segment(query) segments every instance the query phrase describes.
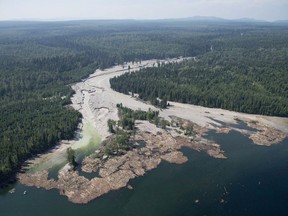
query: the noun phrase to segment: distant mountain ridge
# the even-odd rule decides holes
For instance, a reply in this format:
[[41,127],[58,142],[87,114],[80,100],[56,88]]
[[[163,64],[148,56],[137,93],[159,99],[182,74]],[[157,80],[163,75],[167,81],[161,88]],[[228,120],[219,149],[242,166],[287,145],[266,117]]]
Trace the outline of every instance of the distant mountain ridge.
[[288,20],[279,20],[275,21],[275,23],[281,23],[288,24]]
[[255,19],[251,18],[245,18],[247,17],[236,19],[228,19],[219,17],[211,16],[195,16],[191,17],[185,18],[182,20],[193,21],[212,21],[216,22],[214,21],[223,22],[267,22],[269,21]]
[[246,17],[234,19],[223,18],[214,16],[191,16],[193,17],[179,18],[175,18],[153,19],[101,19],[66,19],[60,20],[62,19],[48,20],[39,20],[35,19],[27,20],[29,19],[21,20],[6,20],[0,21],[0,23],[5,23],[9,24],[16,23],[37,23],[48,22],[52,23],[61,22],[94,22],[92,21],[101,22],[136,22],[134,23],[141,22],[149,22],[147,23],[156,22],[167,22],[165,21],[172,22],[200,22],[209,23],[233,23],[242,24],[240,23],[247,24],[252,23],[261,24],[271,24],[288,25],[288,20],[282,20],[270,21],[251,18]]
[[242,18],[234,19],[230,19],[212,16],[192,16],[194,17],[180,18],[167,19],[157,20],[154,21],[173,21],[178,22],[176,21],[183,22],[191,22],[216,23],[220,24],[221,23],[227,24],[231,23],[240,24],[257,24],[278,25],[288,25],[288,20],[284,20],[270,21],[257,19],[244,17]]

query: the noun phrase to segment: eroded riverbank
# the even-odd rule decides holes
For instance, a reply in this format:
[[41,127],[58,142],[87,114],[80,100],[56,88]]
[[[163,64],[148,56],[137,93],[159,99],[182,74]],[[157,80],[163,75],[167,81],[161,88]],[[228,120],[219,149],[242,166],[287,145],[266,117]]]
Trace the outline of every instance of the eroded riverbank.
[[[56,188],[71,201],[75,203],[86,203],[112,190],[116,190],[127,186],[130,180],[138,176],[142,176],[148,171],[157,167],[162,160],[172,163],[181,164],[187,162],[187,157],[180,151],[182,147],[186,147],[199,151],[205,151],[211,156],[217,158],[227,158],[220,145],[205,139],[203,137],[208,130],[215,130],[220,133],[227,133],[231,130],[236,130],[249,137],[258,145],[270,145],[278,143],[285,139],[288,129],[286,119],[269,117],[232,112],[226,110],[206,108],[198,106],[170,102],[171,106],[168,109],[160,111],[160,116],[170,122],[171,126],[164,130],[156,127],[147,122],[138,124],[138,128],[136,136],[136,140],[146,143],[144,147],[134,149],[121,156],[110,157],[106,157],[102,160],[91,157],[85,157],[82,171],[93,173],[98,171],[98,176],[90,179],[80,175],[78,171],[73,171],[66,166],[58,173],[58,180],[49,178],[48,172],[47,168],[40,169],[35,172],[18,175],[21,183],[31,186],[41,187],[47,189]],[[135,110],[139,109],[147,111],[149,109],[156,110],[156,108],[150,105],[137,100],[137,98],[115,92],[110,88],[109,79],[113,77],[133,70],[134,71],[144,67],[152,67],[158,60],[152,60],[139,63],[113,67],[104,71],[97,71],[88,78],[72,86],[76,93],[72,98],[73,108],[80,111],[83,116],[83,124],[90,122],[94,130],[98,132],[101,136],[101,140],[105,140],[109,135],[107,124],[108,119],[118,120],[116,104],[121,103],[125,106]],[[195,134],[188,136],[184,135],[186,129],[192,126]],[[240,119],[248,128],[237,128],[236,126]],[[178,61],[182,61],[183,59],[176,59],[164,60],[161,62]],[[84,135],[80,140],[86,139]],[[252,128],[256,130],[249,130]]]

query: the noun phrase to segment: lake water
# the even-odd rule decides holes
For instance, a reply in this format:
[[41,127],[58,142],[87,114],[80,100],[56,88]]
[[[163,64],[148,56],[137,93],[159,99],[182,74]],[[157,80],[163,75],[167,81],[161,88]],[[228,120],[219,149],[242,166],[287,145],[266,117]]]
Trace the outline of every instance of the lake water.
[[[143,177],[132,180],[131,184],[134,188],[133,190],[125,189],[114,191],[85,205],[76,205],[68,202],[66,197],[59,195],[57,190],[46,191],[42,189],[37,189],[15,184],[16,191],[13,195],[2,190],[0,194],[0,216],[51,216],[55,215],[66,216],[77,216],[81,215],[90,216],[137,216],[161,216],[222,215],[236,216],[245,215],[271,215],[284,216],[288,215],[288,140],[270,147],[258,146],[252,144],[250,140],[239,133],[233,131],[228,134],[217,134],[210,132],[207,137],[218,142],[225,151],[228,159],[224,160],[211,158],[205,153],[201,153],[187,149],[182,150],[190,160],[182,165],[169,164],[164,162],[156,169],[149,172]],[[22,194],[27,189],[27,195]]]

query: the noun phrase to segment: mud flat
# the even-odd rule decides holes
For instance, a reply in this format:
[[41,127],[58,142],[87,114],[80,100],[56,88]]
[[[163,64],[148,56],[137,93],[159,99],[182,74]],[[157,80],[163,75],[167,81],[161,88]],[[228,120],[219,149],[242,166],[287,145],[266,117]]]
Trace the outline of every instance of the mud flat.
[[[181,148],[190,148],[197,151],[203,151],[215,158],[223,159],[227,157],[219,144],[206,140],[203,136],[210,130],[214,130],[218,133],[227,133],[231,130],[235,130],[247,136],[257,145],[270,145],[279,143],[287,137],[288,131],[287,118],[280,118],[246,114],[185,104],[169,102],[171,106],[167,109],[160,111],[160,116],[171,123],[164,131],[147,121],[137,121],[137,131],[135,138],[134,148],[118,156],[112,156],[102,155],[97,158],[97,151],[92,151],[90,156],[85,157],[81,166],[81,172],[94,173],[95,177],[88,179],[72,169],[67,165],[62,168],[58,174],[58,179],[49,179],[49,172],[45,167],[34,172],[21,173],[17,176],[22,184],[49,189],[56,188],[73,203],[86,203],[113,190],[127,187],[130,180],[143,175],[148,171],[154,169],[163,161],[171,163],[182,164],[188,161],[187,157],[181,152]],[[110,78],[132,71],[137,71],[145,67],[151,67],[159,62],[167,63],[186,60],[182,58],[176,59],[142,61],[141,63],[120,65],[102,71],[98,70],[86,79],[72,86],[76,93],[72,98],[72,107],[83,114],[83,128],[90,123],[92,130],[100,134],[102,142],[110,136],[107,124],[108,119],[119,120],[116,104],[121,103],[126,107],[136,110],[140,109],[145,111],[158,109],[133,97],[113,91],[110,87]],[[64,150],[70,145],[62,147],[64,143],[57,148]],[[87,138],[87,136],[81,136],[80,141]],[[243,127],[238,127],[239,122],[243,123]],[[51,157],[56,154],[54,150]]]
[[144,61],[132,64],[133,63],[127,63],[123,65],[119,65],[105,70],[97,70],[86,79],[72,86],[72,87],[76,93],[74,95],[71,99],[73,108],[80,111],[83,115],[83,119],[86,119],[93,122],[93,125],[98,133],[101,134],[102,140],[105,140],[110,134],[108,131],[107,123],[108,119],[118,120],[118,112],[116,106],[119,102],[126,106],[135,110],[137,109],[148,110],[149,108],[155,110],[155,107],[142,102],[128,95],[126,95],[113,91],[110,86],[110,79],[117,76],[134,71],[138,71],[143,68],[149,67],[153,67],[159,63],[180,62],[186,59],[191,59],[189,58],[174,58],[176,59],[156,60],[152,60]]
[[[109,135],[107,124],[107,119],[119,120],[117,112],[116,104],[122,103],[124,106],[134,110],[141,110],[148,111],[149,109],[156,110],[157,108],[141,101],[134,97],[116,92],[111,89],[109,80],[114,77],[133,71],[138,71],[142,68],[148,67],[152,67],[158,63],[180,62],[190,58],[177,58],[173,59],[144,61],[132,64],[128,63],[110,68],[103,71],[97,70],[86,79],[72,86],[76,93],[72,98],[73,107],[82,113],[84,121],[90,121],[101,136],[104,141]],[[171,106],[167,109],[160,111],[160,116],[171,122],[174,116],[187,120],[207,129],[218,130],[218,132],[223,132],[228,133],[231,129],[236,130],[244,134],[249,134],[250,132],[244,129],[240,129],[232,126],[238,124],[240,120],[250,127],[258,130],[258,141],[252,137],[256,144],[266,143],[268,131],[273,133],[269,138],[269,143],[274,144],[278,143],[287,137],[288,131],[288,119],[284,118],[255,115],[235,112],[221,109],[209,108],[193,105],[174,102],[168,102]],[[259,134],[266,134],[264,137]]]

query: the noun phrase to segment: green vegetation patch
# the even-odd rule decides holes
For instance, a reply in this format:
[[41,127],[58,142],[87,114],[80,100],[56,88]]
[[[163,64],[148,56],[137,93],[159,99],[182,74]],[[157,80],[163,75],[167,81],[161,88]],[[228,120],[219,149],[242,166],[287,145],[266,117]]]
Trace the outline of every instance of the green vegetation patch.
[[157,106],[158,97],[166,100],[174,101],[216,108],[221,108],[240,112],[288,117],[288,60],[288,47],[276,49],[270,40],[271,48],[261,49],[230,49],[210,52],[201,56],[195,60],[191,60],[180,63],[172,63],[156,67],[143,69],[139,72],[128,73],[110,80],[111,86],[114,90],[124,93],[130,92],[139,94],[139,98],[148,101]]

